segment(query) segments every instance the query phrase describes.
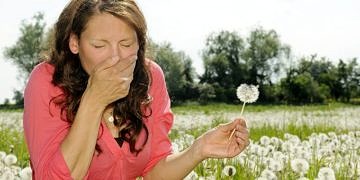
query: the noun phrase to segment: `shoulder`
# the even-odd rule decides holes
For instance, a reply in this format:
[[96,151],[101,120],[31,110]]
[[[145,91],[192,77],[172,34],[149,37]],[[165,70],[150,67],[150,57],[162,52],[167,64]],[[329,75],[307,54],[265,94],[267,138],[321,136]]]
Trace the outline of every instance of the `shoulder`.
[[50,64],[47,62],[43,62],[35,66],[30,75],[29,79],[29,83],[35,81],[50,81],[51,83],[53,72],[54,74],[54,67]]
[[57,88],[52,84],[52,77],[54,72],[54,68],[53,65],[52,65],[47,62],[43,62],[35,66],[31,73],[25,89],[25,95],[34,95],[34,93],[40,93],[49,92],[50,94],[57,93],[59,92]]
[[164,81],[165,80],[164,75],[164,73],[162,69],[155,61],[148,59],[146,59],[146,63],[148,64],[149,69],[152,80],[152,82]]

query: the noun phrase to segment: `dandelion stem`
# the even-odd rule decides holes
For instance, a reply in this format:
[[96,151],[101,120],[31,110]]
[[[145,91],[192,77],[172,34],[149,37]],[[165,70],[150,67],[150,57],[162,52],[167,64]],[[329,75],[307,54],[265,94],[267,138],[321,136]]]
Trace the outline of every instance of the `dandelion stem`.
[[244,102],[241,110],[240,116],[242,116],[246,102]]
[[[230,141],[235,132],[236,128],[234,128],[228,140],[229,141]],[[243,102],[243,105],[241,111],[240,116],[242,116],[246,102]]]

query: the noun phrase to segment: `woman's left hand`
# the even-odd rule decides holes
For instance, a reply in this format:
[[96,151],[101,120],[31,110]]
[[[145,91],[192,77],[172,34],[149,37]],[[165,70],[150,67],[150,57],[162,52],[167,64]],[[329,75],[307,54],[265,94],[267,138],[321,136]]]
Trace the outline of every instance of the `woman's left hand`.
[[[208,131],[201,136],[196,140],[194,145],[196,150],[199,154],[202,159],[211,158],[222,158],[233,157],[237,155],[243,151],[249,144],[249,132],[247,128],[245,120],[241,119],[237,119],[227,124],[222,124],[215,128]],[[235,129],[234,135],[229,139],[231,132]]]

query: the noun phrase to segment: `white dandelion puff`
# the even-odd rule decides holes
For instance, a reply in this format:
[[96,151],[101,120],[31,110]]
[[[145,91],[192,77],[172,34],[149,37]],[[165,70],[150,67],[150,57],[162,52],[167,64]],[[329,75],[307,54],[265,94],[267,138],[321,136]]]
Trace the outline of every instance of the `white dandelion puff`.
[[318,175],[318,179],[321,180],[335,180],[336,178],[335,179],[335,174],[333,170],[334,169],[332,169],[328,167],[323,167],[321,168],[320,169]]
[[234,166],[228,165],[227,166],[226,165],[222,171],[222,174],[225,176],[234,176],[236,173],[236,168]]
[[259,95],[258,86],[253,85],[241,84],[237,89],[237,96],[240,100],[241,101],[245,103],[251,103],[255,102],[258,98]]
[[197,173],[193,171],[192,171],[183,179],[186,180],[197,180],[199,178]]
[[243,111],[246,103],[251,103],[255,102],[258,98],[259,97],[259,93],[258,86],[253,85],[241,84],[237,89],[237,96],[239,99],[239,100],[243,102],[242,111],[241,109],[240,117],[243,113]]
[[1,180],[11,180],[15,179],[15,175],[10,171],[5,171],[0,177]]
[[260,139],[260,144],[264,146],[268,146],[271,142],[271,139],[267,136],[262,136]]
[[4,151],[0,151],[0,160],[2,160],[6,157],[6,153]]
[[293,159],[295,160],[291,160],[291,167],[294,172],[298,173],[302,176],[308,171],[309,167],[309,163],[304,159]]
[[263,177],[260,177],[256,178],[256,180],[266,180],[268,179]]
[[30,167],[26,167],[20,171],[20,174],[19,174],[22,180],[31,180],[32,178],[32,169]]
[[262,171],[261,176],[262,177],[263,177],[269,180],[277,180],[277,177],[273,171],[266,169]]
[[282,170],[283,168],[283,166],[281,162],[273,159],[270,161],[269,168],[269,169],[275,172],[278,172]]
[[11,154],[7,155],[4,159],[4,163],[8,166],[10,166],[16,163],[17,161],[17,157],[15,155]]

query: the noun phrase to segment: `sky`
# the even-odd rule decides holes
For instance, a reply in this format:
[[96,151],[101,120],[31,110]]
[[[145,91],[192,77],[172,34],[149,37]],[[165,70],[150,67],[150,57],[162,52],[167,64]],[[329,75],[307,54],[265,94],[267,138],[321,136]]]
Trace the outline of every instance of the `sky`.
[[[335,62],[341,59],[360,58],[360,19],[360,0],[220,0],[136,0],[144,14],[148,25],[148,34],[156,43],[169,42],[176,51],[184,51],[193,61],[193,66],[200,75],[203,71],[201,52],[204,47],[206,39],[211,33],[216,33],[222,30],[236,31],[243,37],[247,37],[250,31],[260,26],[267,30],[274,29],[280,36],[280,41],[291,46],[294,57],[308,56],[314,54],[326,57]],[[20,27],[22,20],[29,20],[37,12],[44,12],[47,28],[54,24],[68,0],[16,0],[10,1],[0,0],[0,104],[7,98],[12,99],[14,89],[19,89],[20,81],[16,78],[18,74],[16,67],[3,57],[4,48],[15,44],[20,35]]]

